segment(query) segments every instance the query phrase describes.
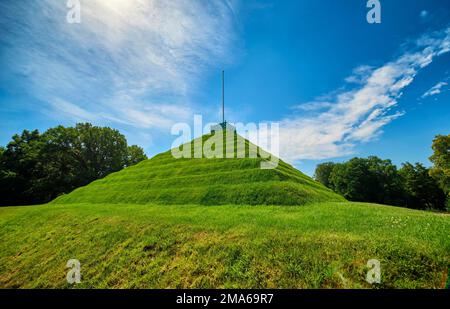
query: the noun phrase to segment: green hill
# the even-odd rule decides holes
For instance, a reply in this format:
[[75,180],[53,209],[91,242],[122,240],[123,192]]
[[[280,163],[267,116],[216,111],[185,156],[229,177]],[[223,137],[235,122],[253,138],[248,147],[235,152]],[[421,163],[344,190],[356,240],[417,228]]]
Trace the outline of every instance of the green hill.
[[[450,215],[370,204],[348,202],[281,160],[275,169],[260,169],[263,158],[223,159],[174,159],[169,151],[92,183],[57,199],[47,206],[0,207],[0,288],[365,288],[444,288],[447,282],[450,257]],[[74,286],[66,283],[67,263],[72,258],[81,262],[81,283]],[[381,266],[381,283],[371,285],[365,280],[368,270],[367,261],[377,259]],[[205,136],[192,144],[203,145],[210,136]],[[251,144],[245,140],[245,152],[250,152]],[[283,207],[282,205],[306,205],[306,207]]]
[[[308,205],[304,207],[223,205],[216,207],[197,205],[183,205],[83,204],[12,207],[0,208],[0,288],[279,288],[443,288],[447,279],[450,257],[450,216],[401,208],[359,203],[331,202]],[[78,259],[81,264],[81,284],[70,286],[66,280],[68,259]],[[366,282],[367,262],[372,258],[381,262],[381,284],[371,285]]]
[[[173,157],[171,151],[164,152],[150,159],[96,181],[69,194],[60,197],[53,202],[58,204],[81,203],[87,203],[180,204],[221,205],[225,204],[246,205],[301,205],[312,202],[344,201],[344,198],[338,195],[286,163],[280,160],[277,167],[273,169],[261,169],[261,162],[265,160],[259,155],[254,158],[249,158],[249,154],[252,147],[262,153],[261,149],[236,134],[232,150],[235,158],[212,159],[206,158],[184,158],[177,159]],[[206,135],[181,147],[190,147],[192,157],[196,146],[203,146],[212,135]],[[242,142],[245,147],[239,153],[238,142]],[[224,147],[217,150],[225,155],[228,148]],[[246,151],[244,158],[237,158],[242,151]]]

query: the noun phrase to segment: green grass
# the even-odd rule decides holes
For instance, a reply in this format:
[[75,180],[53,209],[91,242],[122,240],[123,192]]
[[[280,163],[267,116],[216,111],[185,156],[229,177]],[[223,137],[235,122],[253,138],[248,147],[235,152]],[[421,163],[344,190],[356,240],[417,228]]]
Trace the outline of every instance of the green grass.
[[[377,205],[342,202],[328,202],[299,207],[279,206],[220,206],[142,205],[120,204],[116,205],[92,204],[54,205],[0,208],[0,288],[67,288],[65,265],[69,259],[79,259],[81,264],[82,283],[76,286],[82,288],[374,288],[440,288],[444,286],[450,259],[450,216],[446,215]],[[381,284],[372,286],[365,282],[368,259],[378,259],[381,263]]]
[[[262,170],[260,166],[262,158],[210,159],[174,159],[170,152],[165,152],[58,198],[49,205],[28,207],[0,208],[0,287],[17,288],[66,288],[66,264],[69,259],[78,259],[81,263],[82,283],[76,287],[87,288],[354,288],[438,288],[445,286],[450,257],[450,216],[377,205],[351,203],[281,160],[276,169]],[[382,283],[370,286],[365,280],[368,259],[377,259],[381,262]],[[247,154],[252,145],[244,140]],[[209,135],[197,141],[204,143]]]
[[[169,204],[224,205],[228,204],[237,205],[302,205],[314,202],[345,201],[345,199],[281,160],[275,169],[260,169],[262,157],[249,158],[249,150],[251,146],[255,146],[237,134],[235,138],[234,155],[238,153],[236,145],[238,141],[243,142],[246,154],[245,158],[224,159],[175,159],[169,150],[155,157],[91,183],[57,199],[52,203],[59,204],[90,203],[101,204]],[[206,135],[197,140],[204,143],[212,136]],[[184,146],[196,145],[196,140]],[[190,147],[193,155],[194,147]]]

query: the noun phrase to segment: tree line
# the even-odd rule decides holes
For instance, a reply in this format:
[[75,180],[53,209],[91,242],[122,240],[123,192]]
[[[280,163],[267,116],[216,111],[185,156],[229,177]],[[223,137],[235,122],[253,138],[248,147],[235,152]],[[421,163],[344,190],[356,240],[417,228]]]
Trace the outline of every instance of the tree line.
[[408,162],[402,164],[400,170],[389,160],[383,160],[375,156],[371,156],[367,158],[354,158],[342,163],[326,162],[317,166],[314,177],[318,181],[351,201],[370,202],[419,209],[428,209],[445,210],[450,202],[450,135],[437,135],[432,144],[433,154],[429,159],[435,166],[428,168],[419,163],[412,164]]
[[45,203],[50,201],[60,195],[69,192],[78,187],[86,185],[95,180],[147,159],[142,148],[135,145],[128,146],[126,138],[117,130],[106,127],[98,127],[88,123],[81,123],[73,127],[58,126],[47,130],[42,134],[37,130],[31,131],[25,130],[20,134],[14,135],[6,147],[0,147],[0,205],[29,205]]

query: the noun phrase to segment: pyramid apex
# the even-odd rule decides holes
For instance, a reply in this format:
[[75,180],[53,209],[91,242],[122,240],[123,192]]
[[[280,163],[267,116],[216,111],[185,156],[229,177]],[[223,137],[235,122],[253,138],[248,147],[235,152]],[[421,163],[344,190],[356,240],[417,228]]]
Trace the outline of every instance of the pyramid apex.
[[236,131],[236,127],[231,124],[225,121],[221,123],[213,126],[211,126],[211,133],[214,133],[220,131],[229,131],[233,132]]

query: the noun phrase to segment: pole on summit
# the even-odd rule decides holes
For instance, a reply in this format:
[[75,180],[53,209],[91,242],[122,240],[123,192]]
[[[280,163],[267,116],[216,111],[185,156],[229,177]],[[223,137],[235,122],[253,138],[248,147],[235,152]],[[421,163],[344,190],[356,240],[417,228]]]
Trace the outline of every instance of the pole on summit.
[[224,89],[224,69],[222,72],[222,122],[223,126],[225,124],[224,109],[224,100],[225,96]]

